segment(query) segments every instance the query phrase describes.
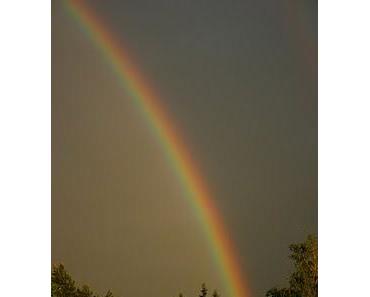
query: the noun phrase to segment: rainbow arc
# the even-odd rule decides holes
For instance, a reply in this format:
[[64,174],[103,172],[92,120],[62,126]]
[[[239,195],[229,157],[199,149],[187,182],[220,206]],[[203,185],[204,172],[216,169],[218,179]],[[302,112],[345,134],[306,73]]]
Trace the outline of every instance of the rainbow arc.
[[142,112],[159,141],[176,175],[180,181],[186,194],[204,229],[214,258],[216,262],[224,284],[228,291],[226,297],[246,297],[250,296],[238,259],[237,254],[219,212],[214,203],[210,193],[195,163],[192,159],[177,129],[175,132],[173,123],[158,97],[150,88],[143,78],[125,49],[110,32],[109,28],[105,25],[103,21],[85,1],[73,0],[66,0],[66,8],[84,29],[91,39],[107,59],[118,77],[119,81],[130,95]]

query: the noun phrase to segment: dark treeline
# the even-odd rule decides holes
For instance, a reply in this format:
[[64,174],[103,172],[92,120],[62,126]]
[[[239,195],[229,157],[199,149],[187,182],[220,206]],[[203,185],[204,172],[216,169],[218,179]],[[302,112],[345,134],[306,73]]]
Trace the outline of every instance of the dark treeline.
[[[95,293],[91,290],[89,286],[85,285],[80,286],[73,280],[71,276],[66,270],[63,264],[59,264],[57,265],[53,265],[51,279],[51,297],[115,297],[109,289],[106,294],[102,296]],[[199,297],[208,297],[208,290],[205,284],[202,284],[200,291]],[[212,297],[220,297],[216,290],[212,292]],[[181,292],[178,297],[185,297]]]
[[[318,297],[318,246],[317,237],[311,235],[307,237],[305,242],[297,244],[293,244],[289,246],[291,252],[290,257],[294,265],[294,272],[288,277],[289,286],[280,288],[276,287],[272,288],[266,293],[266,297]],[[102,296],[95,293],[86,285],[79,286],[72,278],[63,265],[59,264],[60,265],[53,265],[51,276],[51,297],[114,297],[112,293],[108,290],[106,294]],[[206,297],[210,295],[205,284],[202,284],[200,291],[199,297]],[[211,296],[214,297],[221,297],[215,289]],[[181,292],[178,297],[185,297]]]

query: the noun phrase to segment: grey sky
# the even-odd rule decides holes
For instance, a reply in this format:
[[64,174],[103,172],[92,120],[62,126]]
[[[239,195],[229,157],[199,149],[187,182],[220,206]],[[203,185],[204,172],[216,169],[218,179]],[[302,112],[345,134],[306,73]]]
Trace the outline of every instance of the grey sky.
[[[111,1],[87,1],[107,21],[117,37],[133,54],[141,70],[161,96],[161,100],[184,133],[187,143],[214,195],[215,200],[234,239],[255,296],[263,296],[267,289],[284,282],[290,268],[287,257],[289,243],[303,240],[307,234],[317,232],[317,1],[264,0],[222,1]],[[76,278],[101,291],[110,288],[118,296],[143,296],[171,297],[182,291],[190,297],[195,295],[201,282],[206,282],[223,292],[223,287],[200,226],[156,140],[108,65],[77,23],[65,12],[60,4],[53,2],[52,71],[52,262],[62,261]]]

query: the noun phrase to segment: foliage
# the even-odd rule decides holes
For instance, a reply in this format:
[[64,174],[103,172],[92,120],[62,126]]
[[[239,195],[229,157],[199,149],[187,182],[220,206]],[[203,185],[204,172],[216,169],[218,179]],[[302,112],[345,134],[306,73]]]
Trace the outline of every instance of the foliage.
[[[99,295],[93,293],[90,288],[86,285],[79,287],[66,270],[62,264],[54,265],[52,269],[51,280],[51,297],[99,297]],[[104,297],[113,297],[113,295],[109,290]]]
[[290,259],[293,260],[295,270],[289,278],[289,288],[273,288],[266,293],[266,297],[318,297],[318,246],[317,237],[311,235],[307,237],[305,242],[297,244],[292,244],[289,248],[291,252]]

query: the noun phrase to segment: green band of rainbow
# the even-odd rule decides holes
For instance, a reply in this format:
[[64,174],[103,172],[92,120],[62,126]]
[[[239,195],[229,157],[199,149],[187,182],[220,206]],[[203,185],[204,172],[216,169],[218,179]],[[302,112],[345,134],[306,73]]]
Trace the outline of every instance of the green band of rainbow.
[[125,90],[129,93],[144,115],[159,141],[176,174],[180,180],[186,194],[201,223],[205,230],[215,260],[222,275],[222,279],[227,290],[225,296],[232,297],[250,297],[245,281],[238,263],[236,253],[219,213],[214,204],[207,188],[179,135],[178,131],[174,129],[173,123],[169,118],[158,98],[149,88],[133,64],[125,49],[116,41],[102,21],[84,1],[74,0],[65,1],[67,9],[82,26],[95,44],[103,53],[113,68]]

